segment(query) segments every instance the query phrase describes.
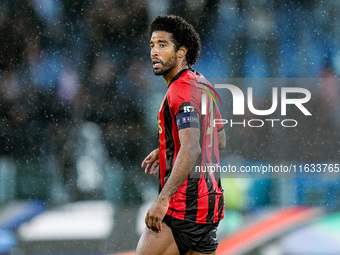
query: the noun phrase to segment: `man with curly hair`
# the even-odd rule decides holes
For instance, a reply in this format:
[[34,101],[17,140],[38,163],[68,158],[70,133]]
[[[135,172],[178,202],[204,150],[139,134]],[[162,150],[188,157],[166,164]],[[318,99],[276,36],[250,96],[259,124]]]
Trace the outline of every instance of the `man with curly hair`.
[[226,138],[223,125],[215,125],[213,120],[222,118],[215,100],[211,95],[214,90],[207,80],[199,73],[190,67],[198,61],[201,45],[200,38],[193,27],[180,17],[172,15],[157,16],[150,26],[150,38],[151,58],[154,74],[163,76],[168,88],[167,92],[161,104],[158,116],[159,147],[150,153],[142,163],[146,173],[159,174],[159,195],[156,201],[149,209],[145,218],[146,228],[137,246],[136,254],[141,255],[210,254],[215,254],[218,243],[216,233],[219,222],[223,217],[224,205],[224,198],[218,171],[208,171],[219,165],[219,149],[225,148]]

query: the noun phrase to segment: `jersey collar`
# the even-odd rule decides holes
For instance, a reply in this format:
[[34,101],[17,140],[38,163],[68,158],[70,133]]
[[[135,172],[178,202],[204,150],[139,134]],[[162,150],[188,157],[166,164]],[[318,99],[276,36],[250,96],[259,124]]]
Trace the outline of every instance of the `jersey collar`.
[[193,69],[189,68],[181,70],[176,76],[175,75],[168,86],[168,89],[170,87],[172,83],[178,79],[184,72],[188,70],[193,71]]

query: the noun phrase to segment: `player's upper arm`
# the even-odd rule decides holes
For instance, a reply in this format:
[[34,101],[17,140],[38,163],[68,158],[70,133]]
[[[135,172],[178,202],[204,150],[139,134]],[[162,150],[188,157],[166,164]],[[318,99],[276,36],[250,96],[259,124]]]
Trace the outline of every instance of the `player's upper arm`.
[[193,157],[197,156],[201,152],[200,141],[200,130],[199,128],[190,127],[190,128],[179,129],[179,138],[181,145],[181,149],[187,150],[189,152],[188,157]]
[[225,129],[221,130],[222,131],[218,132],[218,145],[219,149],[223,149],[222,150],[226,148],[226,134],[224,130]]

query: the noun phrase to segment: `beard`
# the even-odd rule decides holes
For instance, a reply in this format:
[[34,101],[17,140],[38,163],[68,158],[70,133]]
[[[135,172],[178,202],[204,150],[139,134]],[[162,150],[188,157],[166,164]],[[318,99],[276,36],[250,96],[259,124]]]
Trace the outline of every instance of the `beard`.
[[166,74],[172,69],[176,66],[177,62],[177,57],[176,53],[166,62],[162,62],[164,61],[159,60],[162,66],[162,68],[154,68],[153,71],[155,75],[164,75]]

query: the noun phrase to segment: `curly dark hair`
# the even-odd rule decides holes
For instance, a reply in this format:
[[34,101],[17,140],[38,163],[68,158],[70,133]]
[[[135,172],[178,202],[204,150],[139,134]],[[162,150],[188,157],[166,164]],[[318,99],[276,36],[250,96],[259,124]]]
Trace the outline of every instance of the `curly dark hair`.
[[163,31],[173,34],[171,39],[175,46],[176,52],[181,46],[185,46],[189,49],[186,55],[186,59],[189,66],[194,65],[200,56],[201,45],[201,41],[199,36],[192,25],[187,22],[182,18],[178,16],[174,15],[161,15],[156,17],[154,21],[150,24],[149,36],[150,38],[154,31]]

